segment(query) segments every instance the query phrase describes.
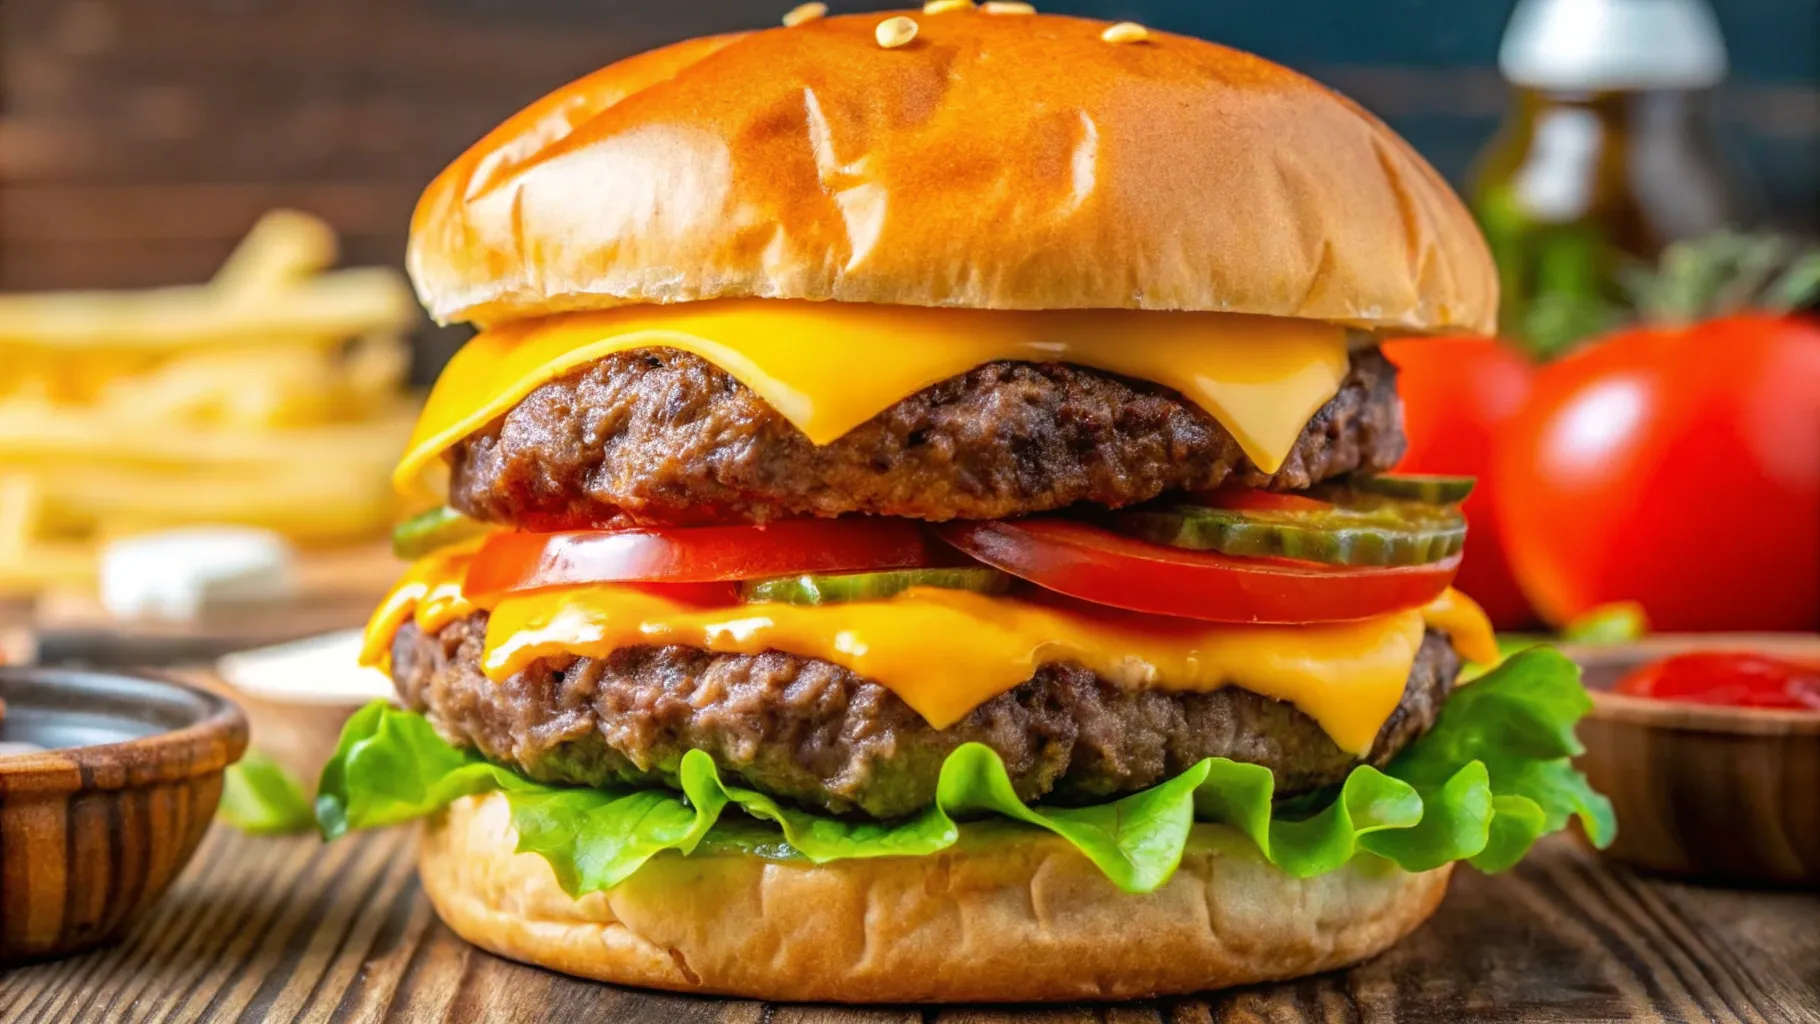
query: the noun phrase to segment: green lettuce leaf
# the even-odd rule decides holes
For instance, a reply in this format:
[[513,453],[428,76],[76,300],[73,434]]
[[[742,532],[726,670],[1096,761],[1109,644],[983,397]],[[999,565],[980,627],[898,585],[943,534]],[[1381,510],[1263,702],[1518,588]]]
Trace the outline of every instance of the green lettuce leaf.
[[1609,805],[1567,761],[1580,748],[1571,730],[1590,707],[1573,664],[1551,648],[1521,652],[1452,697],[1429,732],[1381,770],[1361,765],[1329,792],[1278,802],[1268,768],[1212,758],[1151,789],[1098,805],[1066,808],[1027,805],[1017,797],[1001,760],[989,747],[967,743],[951,753],[940,771],[934,804],[915,818],[892,822],[849,821],[796,809],[724,780],[709,755],[697,750],[683,755],[672,787],[572,788],[541,784],[452,747],[421,716],[375,702],[351,718],[322,777],[315,811],[324,838],[422,817],[463,796],[494,791],[505,793],[522,851],[543,855],[566,890],[575,895],[611,888],[659,853],[733,848],[772,858],[800,858],[819,863],[841,859],[932,854],[954,845],[970,822],[992,817],[1051,832],[1075,846],[1123,890],[1148,893],[1164,883],[1178,866],[1194,822],[1224,823],[1249,837],[1266,859],[1295,877],[1309,877],[1337,869],[1365,851],[1416,872],[1463,859],[1488,872],[1514,865],[1538,838],[1577,817],[1594,843],[1607,845],[1616,831]]
[[307,831],[316,825],[311,804],[298,781],[279,764],[259,752],[249,750],[240,762],[229,766],[224,773],[222,793],[216,814],[218,818],[230,826],[251,835],[283,835]]

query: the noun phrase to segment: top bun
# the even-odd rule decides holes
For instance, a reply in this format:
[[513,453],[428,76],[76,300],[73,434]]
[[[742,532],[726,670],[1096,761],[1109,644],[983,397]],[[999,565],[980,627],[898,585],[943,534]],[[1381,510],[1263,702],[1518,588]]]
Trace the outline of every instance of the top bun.
[[836,17],[752,33],[691,40],[627,59],[564,87],[502,124],[431,183],[415,211],[407,263],[422,300],[438,320],[491,323],[563,311],[741,296],[1003,309],[1112,308],[1224,311],[1322,320],[1393,332],[1491,331],[1498,299],[1495,269],[1472,219],[1439,175],[1378,119],[1313,80],[1252,55],[1196,39],[1152,32],[1146,42],[1108,43],[1103,22],[1048,15],[992,14],[967,9],[934,15],[908,11],[920,28],[909,45],[886,49],[874,35],[885,14]]

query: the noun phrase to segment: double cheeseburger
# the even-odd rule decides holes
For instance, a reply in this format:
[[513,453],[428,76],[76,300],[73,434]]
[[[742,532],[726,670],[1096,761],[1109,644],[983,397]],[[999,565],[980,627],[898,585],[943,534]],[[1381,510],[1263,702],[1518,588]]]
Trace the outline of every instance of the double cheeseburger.
[[610,982],[791,1000],[875,1002],[1121,998],[1287,978],[1355,962],[1389,946],[1434,911],[1456,861],[1499,870],[1577,813],[1603,839],[1610,817],[1566,760],[1586,697],[1559,655],[1533,652],[1459,688],[1461,663],[1498,660],[1485,618],[1449,585],[1461,556],[1463,480],[1387,475],[1404,447],[1393,369],[1380,338],[1492,329],[1496,273],[1472,221],[1440,177],[1380,121],[1315,82],[1245,52],[1139,28],[945,0],[917,13],[792,18],[790,27],[692,40],[624,60],[556,91],[499,127],[431,183],[413,220],[408,269],[434,317],[480,328],[438,381],[396,481],[430,508],[397,535],[417,562],[372,622],[366,656],[393,676],[403,708],[375,705],[354,717],[322,782],[325,833],[422,818],[421,879],[442,918],[468,940],[507,956]]

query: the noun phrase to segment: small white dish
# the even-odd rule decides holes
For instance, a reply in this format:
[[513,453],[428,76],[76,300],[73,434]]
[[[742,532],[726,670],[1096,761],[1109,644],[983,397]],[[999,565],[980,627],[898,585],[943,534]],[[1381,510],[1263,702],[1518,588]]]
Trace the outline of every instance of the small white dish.
[[216,672],[229,685],[257,699],[276,704],[300,704],[356,706],[378,699],[393,699],[394,688],[387,672],[358,664],[363,632],[357,629],[338,631],[287,643],[230,654],[217,661]]

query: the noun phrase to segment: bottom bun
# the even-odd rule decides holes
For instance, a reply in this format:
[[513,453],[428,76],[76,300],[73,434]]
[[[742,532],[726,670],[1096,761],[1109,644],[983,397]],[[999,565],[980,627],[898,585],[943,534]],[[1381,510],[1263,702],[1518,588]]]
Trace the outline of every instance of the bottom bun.
[[1370,856],[1315,879],[1294,879],[1267,863],[1243,835],[1221,826],[1197,825],[1178,872],[1155,893],[1122,893],[1070,845],[1046,833],[997,823],[969,826],[955,848],[931,856],[846,860],[822,865],[726,852],[659,855],[612,891],[570,898],[540,855],[518,854],[506,799],[496,794],[460,799],[429,821],[419,859],[423,883],[440,916],[463,938],[497,954],[580,976],[628,985],[786,1001],[867,1003],[1095,1000],[1178,994],[1305,975],[1356,963],[1396,943],[1430,915],[1444,895],[1450,867],[1413,875]]

